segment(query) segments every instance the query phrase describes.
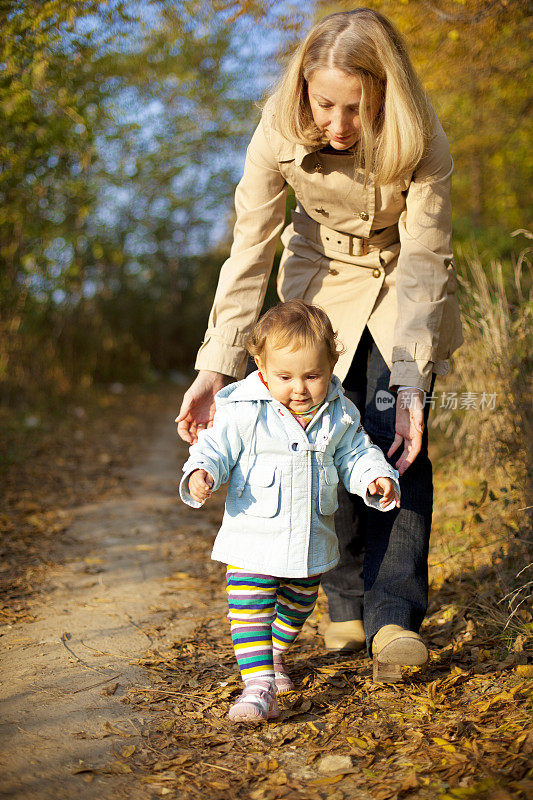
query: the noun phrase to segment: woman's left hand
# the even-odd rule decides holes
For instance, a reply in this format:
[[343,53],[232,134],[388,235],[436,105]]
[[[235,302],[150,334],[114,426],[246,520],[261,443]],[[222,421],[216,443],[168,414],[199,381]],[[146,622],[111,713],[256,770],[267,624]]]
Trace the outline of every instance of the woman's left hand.
[[422,390],[412,389],[405,389],[398,392],[396,407],[396,413],[395,438],[387,454],[389,458],[395,453],[403,442],[404,448],[396,464],[396,468],[401,476],[414,461],[421,450],[424,425],[424,408],[423,404],[424,394]]

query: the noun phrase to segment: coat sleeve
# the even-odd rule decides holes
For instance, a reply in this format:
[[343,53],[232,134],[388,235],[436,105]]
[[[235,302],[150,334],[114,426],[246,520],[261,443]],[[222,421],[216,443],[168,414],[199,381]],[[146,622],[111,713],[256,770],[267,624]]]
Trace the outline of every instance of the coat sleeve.
[[368,494],[368,485],[378,477],[387,477],[392,480],[400,496],[399,473],[386,460],[384,454],[378,446],[372,443],[369,437],[360,424],[360,416],[354,404],[347,400],[346,402],[349,415],[353,421],[342,436],[335,450],[334,461],[340,476],[348,492],[359,495],[368,506],[384,511],[388,511],[394,507],[394,502],[384,509],[379,504],[379,496]]
[[285,221],[287,185],[279,170],[279,166],[266,135],[266,110],[248,148],[243,176],[237,187],[235,197],[236,220],[231,254],[222,267],[204,341],[197,355],[196,369],[207,369],[239,378],[243,378],[246,362],[245,342],[260,313],[273,263],[277,242]]
[[215,413],[213,427],[198,433],[198,442],[191,446],[188,459],[183,467],[183,476],[180,482],[179,493],[182,501],[194,508],[200,508],[203,504],[194,499],[191,495],[188,488],[189,478],[192,472],[198,469],[205,469],[213,478],[213,491],[218,490],[229,478],[231,472],[241,452],[243,443],[238,426],[227,413]]
[[453,269],[451,200],[450,195],[453,163],[445,134],[435,114],[432,139],[408,186],[406,197],[406,207],[399,219],[400,252],[396,272],[398,312],[394,335],[390,386],[395,389],[400,385],[407,385],[429,390],[434,362],[438,360],[437,353],[450,273]]

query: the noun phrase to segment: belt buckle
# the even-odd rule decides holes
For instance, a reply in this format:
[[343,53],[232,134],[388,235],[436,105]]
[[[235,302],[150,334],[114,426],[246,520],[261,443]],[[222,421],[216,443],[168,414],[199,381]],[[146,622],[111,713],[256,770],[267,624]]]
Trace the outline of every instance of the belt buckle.
[[[368,254],[368,239],[349,234],[349,255],[353,256],[364,255]],[[360,252],[354,252],[354,241],[360,242]]]

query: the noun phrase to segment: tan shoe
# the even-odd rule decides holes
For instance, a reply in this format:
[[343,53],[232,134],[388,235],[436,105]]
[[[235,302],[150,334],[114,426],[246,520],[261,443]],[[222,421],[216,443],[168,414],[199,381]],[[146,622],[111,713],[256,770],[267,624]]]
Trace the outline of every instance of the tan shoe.
[[402,679],[401,666],[414,665],[422,665],[428,661],[428,651],[421,637],[416,632],[405,629],[398,625],[385,625],[374,636],[372,644],[373,664],[373,680],[383,682],[394,682]]
[[333,651],[352,652],[362,650],[366,645],[366,640],[362,620],[350,620],[341,622],[331,622],[327,628],[324,635],[325,649]]

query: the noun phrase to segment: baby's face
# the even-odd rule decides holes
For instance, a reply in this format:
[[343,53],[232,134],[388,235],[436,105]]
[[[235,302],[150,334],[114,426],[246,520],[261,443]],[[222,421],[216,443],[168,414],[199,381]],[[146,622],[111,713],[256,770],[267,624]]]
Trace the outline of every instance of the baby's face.
[[305,412],[325,399],[333,370],[328,358],[326,346],[322,343],[321,346],[292,350],[287,347],[281,348],[272,348],[267,345],[263,359],[256,358],[256,362],[273,397],[293,412]]

